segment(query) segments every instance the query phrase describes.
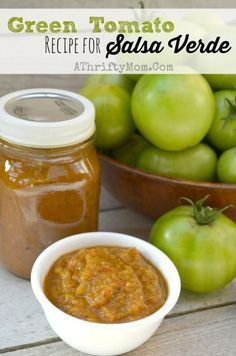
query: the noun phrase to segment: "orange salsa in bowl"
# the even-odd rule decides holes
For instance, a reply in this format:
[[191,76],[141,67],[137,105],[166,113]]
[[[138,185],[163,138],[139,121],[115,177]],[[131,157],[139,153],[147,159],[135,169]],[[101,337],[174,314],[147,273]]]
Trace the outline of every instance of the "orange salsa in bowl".
[[162,307],[167,298],[167,286],[165,280],[160,271],[142,256],[136,248],[128,248],[116,246],[95,246],[97,247],[82,248],[73,252],[63,255],[53,264],[45,278],[44,285],[44,291],[48,299],[57,307],[68,314],[81,319],[93,322],[104,323],[118,323],[134,321],[141,319],[152,314]]

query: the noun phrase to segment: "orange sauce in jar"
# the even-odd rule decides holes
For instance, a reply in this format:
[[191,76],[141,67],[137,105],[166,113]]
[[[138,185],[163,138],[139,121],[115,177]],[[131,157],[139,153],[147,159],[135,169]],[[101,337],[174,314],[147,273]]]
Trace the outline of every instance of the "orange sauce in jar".
[[[93,129],[89,137],[77,143],[69,143],[57,148],[55,140],[58,139],[58,147],[62,138],[63,132],[55,133],[55,137],[45,137],[45,144],[48,140],[47,147],[33,147],[28,143],[9,142],[5,139],[0,141],[0,261],[8,270],[17,275],[29,279],[33,263],[42,250],[59,239],[81,232],[93,231],[97,229],[100,182],[100,168],[96,152],[93,143]],[[75,115],[75,104],[63,100],[58,105],[50,101],[49,106],[55,106],[55,110],[60,109],[58,115],[65,116]],[[36,145],[41,128],[36,129],[32,124],[33,129],[32,133],[35,137]],[[33,110],[26,100],[22,105],[28,110]],[[18,120],[23,121],[19,124],[25,125],[24,119],[16,117],[16,125]],[[15,133],[17,139],[27,140],[28,136],[22,138]],[[55,143],[55,147],[50,147],[50,141]],[[61,114],[61,107],[66,112]],[[70,131],[72,139],[74,134]],[[66,133],[66,121],[64,130]],[[70,117],[66,120],[70,122]]]

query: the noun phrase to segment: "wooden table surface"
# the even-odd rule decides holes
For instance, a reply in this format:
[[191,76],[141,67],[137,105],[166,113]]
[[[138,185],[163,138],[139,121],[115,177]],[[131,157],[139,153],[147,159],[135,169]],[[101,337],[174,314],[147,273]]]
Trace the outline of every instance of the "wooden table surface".
[[[142,346],[127,355],[132,356],[213,356],[231,356],[236,355],[236,282],[217,292],[206,295],[198,295],[191,293],[183,292],[176,306],[165,319],[161,326],[152,338]],[[50,328],[44,316],[41,308],[33,296],[29,282],[18,278],[0,268],[0,353],[12,356],[48,355],[53,356],[80,356],[85,355],[72,349],[61,341]],[[100,230],[107,231],[125,232],[139,237],[146,238],[153,221],[123,207],[106,192],[102,190],[100,213]]]

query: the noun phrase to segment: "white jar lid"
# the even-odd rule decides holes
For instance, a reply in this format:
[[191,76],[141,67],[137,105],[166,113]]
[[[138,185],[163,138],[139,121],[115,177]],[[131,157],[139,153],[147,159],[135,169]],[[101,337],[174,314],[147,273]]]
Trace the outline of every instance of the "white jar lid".
[[93,135],[95,131],[95,110],[93,104],[86,98],[78,94],[69,91],[53,89],[43,89],[32,89],[19,91],[8,94],[0,98],[0,138],[11,143],[27,147],[47,148],[68,146],[85,141]]

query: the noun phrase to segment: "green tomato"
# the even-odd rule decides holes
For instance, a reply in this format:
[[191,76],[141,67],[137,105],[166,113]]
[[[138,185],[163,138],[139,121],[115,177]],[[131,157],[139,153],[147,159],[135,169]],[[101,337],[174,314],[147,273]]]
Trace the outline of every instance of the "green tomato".
[[150,145],[141,135],[135,134],[130,138],[130,140],[120,147],[112,151],[112,157],[116,159],[121,162],[130,166],[135,166],[138,158],[145,148],[149,147]]
[[210,127],[213,119],[215,107],[214,97],[210,87],[205,79],[200,74],[168,74],[159,74],[155,75],[145,75],[138,81],[133,92],[131,103],[134,120],[141,134],[148,140],[156,146],[166,150],[173,151],[182,150],[197,144],[203,139]]
[[206,138],[209,143],[219,150],[223,151],[236,146],[236,90],[223,90],[215,93],[214,96],[215,96],[216,108],[214,119]]
[[210,181],[214,180],[216,173],[217,156],[213,149],[204,143],[200,143],[200,144],[182,151],[174,152],[166,151],[153,147],[146,148],[140,155],[136,165],[138,168],[151,173],[163,176],[202,181]]
[[115,85],[127,90],[131,93],[135,85],[134,81],[127,76],[126,75],[118,74],[91,74],[87,79],[84,84],[84,86],[96,86],[102,84],[104,84]]
[[127,91],[117,86],[104,84],[97,86],[83,88],[80,93],[92,101],[95,107],[96,114],[95,115],[96,130],[95,143],[96,147],[103,149],[112,149],[118,147],[126,142],[130,138],[133,133],[135,128],[130,109],[130,96]]
[[225,151],[220,157],[217,166],[217,173],[218,177],[221,182],[230,183],[236,183],[236,147],[235,147]]
[[202,206],[204,199],[193,206],[180,206],[165,214],[156,221],[151,231],[150,238],[150,242],[167,254],[177,267],[180,275],[183,288],[195,292],[205,293],[213,291],[224,286],[234,279],[236,272],[236,224],[218,210]]
[[236,89],[236,74],[206,74],[208,75],[204,75],[210,85],[213,89]]
[[125,74],[130,78],[135,82],[136,82],[141,78],[143,74]]

